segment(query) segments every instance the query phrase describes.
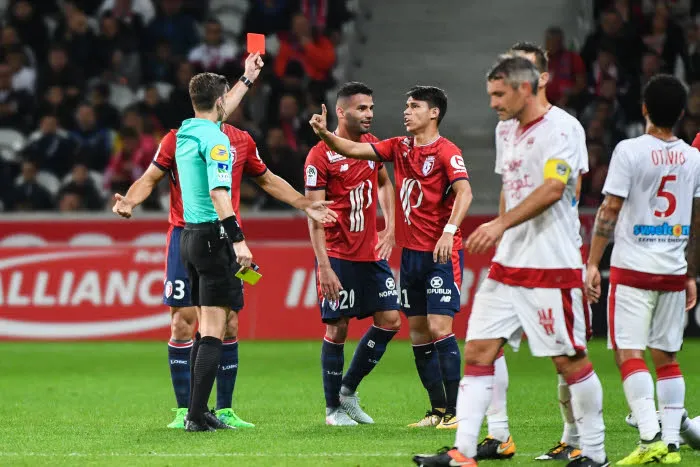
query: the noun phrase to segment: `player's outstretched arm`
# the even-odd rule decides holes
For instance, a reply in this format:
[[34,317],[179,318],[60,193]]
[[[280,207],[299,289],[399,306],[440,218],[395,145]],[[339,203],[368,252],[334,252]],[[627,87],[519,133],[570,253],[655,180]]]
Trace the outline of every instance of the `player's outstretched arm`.
[[324,223],[332,223],[336,222],[338,215],[328,207],[333,201],[319,200],[315,201],[306,197],[294,189],[288,182],[272,172],[268,169],[264,174],[254,179],[257,184],[267,193],[274,198],[306,213],[309,218],[317,222]]
[[384,216],[385,228],[378,234],[379,240],[375,248],[378,252],[380,258],[388,260],[395,245],[395,194],[394,189],[386,168],[382,167],[378,173],[378,200]]
[[335,152],[344,156],[355,159],[381,161],[370,143],[364,143],[356,142],[344,139],[335,135],[327,129],[327,112],[325,104],[322,104],[322,114],[314,114],[309,122],[316,134]]
[[[309,217],[308,222],[311,243],[315,254],[318,266],[318,279],[323,297],[331,301],[339,300],[339,292],[343,288],[337,276],[331,267],[330,260],[327,254],[324,227],[325,226]],[[326,200],[326,194],[324,189],[307,191],[308,198],[315,202],[322,202]]]
[[471,187],[468,180],[464,179],[455,181],[452,185],[452,189],[455,193],[455,199],[450,217],[441,237],[438,241],[433,252],[433,258],[435,262],[445,264],[450,260],[453,248],[454,232],[461,224],[471,204],[473,197]]
[[518,205],[512,209],[500,215],[495,219],[478,227],[468,238],[465,245],[469,253],[476,254],[483,253],[494,246],[506,230],[521,224],[539,215],[561,199],[567,184],[558,179],[548,178]]
[[114,194],[115,203],[112,209],[113,212],[124,218],[130,218],[132,215],[132,210],[143,202],[153,191],[155,187],[165,175],[166,172],[151,164],[141,177],[132,184],[124,196],[117,193]]
[[624,198],[617,196],[608,194],[599,208],[596,216],[587,263],[586,286],[585,292],[590,301],[597,303],[601,295],[601,291],[599,265],[607,244],[614,233],[619,214],[624,202]]
[[[240,79],[228,92],[225,97],[224,106],[224,110],[225,116],[230,115],[238,106],[247,92],[249,88],[247,84]],[[251,54],[246,58],[243,76],[248,83],[252,84],[259,75],[264,63],[258,52]]]

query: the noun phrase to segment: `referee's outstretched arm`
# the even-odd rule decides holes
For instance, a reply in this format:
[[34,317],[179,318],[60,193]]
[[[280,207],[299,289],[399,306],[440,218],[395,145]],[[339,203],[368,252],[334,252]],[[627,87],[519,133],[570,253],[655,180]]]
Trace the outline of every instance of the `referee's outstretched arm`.
[[248,56],[245,61],[245,66],[244,73],[236,84],[226,93],[223,105],[224,107],[224,115],[228,117],[238,106],[248,90],[258,76],[264,64],[259,52]]

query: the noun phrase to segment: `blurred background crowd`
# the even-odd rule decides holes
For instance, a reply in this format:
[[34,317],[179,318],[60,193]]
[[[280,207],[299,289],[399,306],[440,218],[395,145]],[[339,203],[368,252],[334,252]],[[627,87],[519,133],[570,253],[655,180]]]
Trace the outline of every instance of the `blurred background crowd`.
[[[61,211],[106,210],[111,192],[123,192],[148,167],[163,134],[193,115],[187,89],[190,77],[203,70],[225,74],[233,84],[240,75],[245,54],[245,32],[266,33],[268,50],[264,72],[228,122],[251,133],[270,169],[303,191],[302,166],[307,151],[317,141],[306,121],[344,80],[350,59],[345,38],[353,30],[358,8],[348,0],[0,0],[3,13],[0,35],[0,211]],[[644,127],[639,103],[643,86],[655,73],[672,73],[689,86],[688,108],[676,131],[679,137],[691,143],[700,126],[700,0],[593,0],[596,28],[579,46],[555,25],[544,31],[541,41],[549,53],[550,84],[547,91],[550,101],[577,116],[586,130],[590,169],[583,182],[582,206],[596,207],[601,200],[601,192],[612,150],[621,139],[642,134]],[[241,189],[242,210],[284,209],[247,181]],[[167,182],[143,205],[146,210],[167,210]]]

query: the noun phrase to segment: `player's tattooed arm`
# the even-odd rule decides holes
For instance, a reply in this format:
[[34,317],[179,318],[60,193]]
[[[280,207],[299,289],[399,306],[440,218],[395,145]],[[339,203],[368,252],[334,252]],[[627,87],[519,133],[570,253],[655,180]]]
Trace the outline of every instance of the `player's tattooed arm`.
[[700,263],[700,245],[697,244],[700,240],[700,234],[698,233],[700,230],[700,198],[695,197],[693,200],[692,216],[690,233],[688,243],[686,250],[687,270],[687,276],[693,278],[697,277],[698,271],[698,266]]
[[594,229],[588,261],[588,265],[597,267],[599,264],[605,249],[610,239],[614,233],[620,211],[624,202],[624,198],[612,195],[607,195],[598,210],[594,225]]

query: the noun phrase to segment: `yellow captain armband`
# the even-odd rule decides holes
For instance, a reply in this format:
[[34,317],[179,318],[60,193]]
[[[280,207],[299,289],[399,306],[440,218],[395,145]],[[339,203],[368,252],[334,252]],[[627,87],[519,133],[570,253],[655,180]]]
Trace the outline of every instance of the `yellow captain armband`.
[[546,162],[544,169],[544,180],[552,178],[560,181],[565,184],[567,183],[571,174],[571,168],[566,161],[562,160],[553,159]]

